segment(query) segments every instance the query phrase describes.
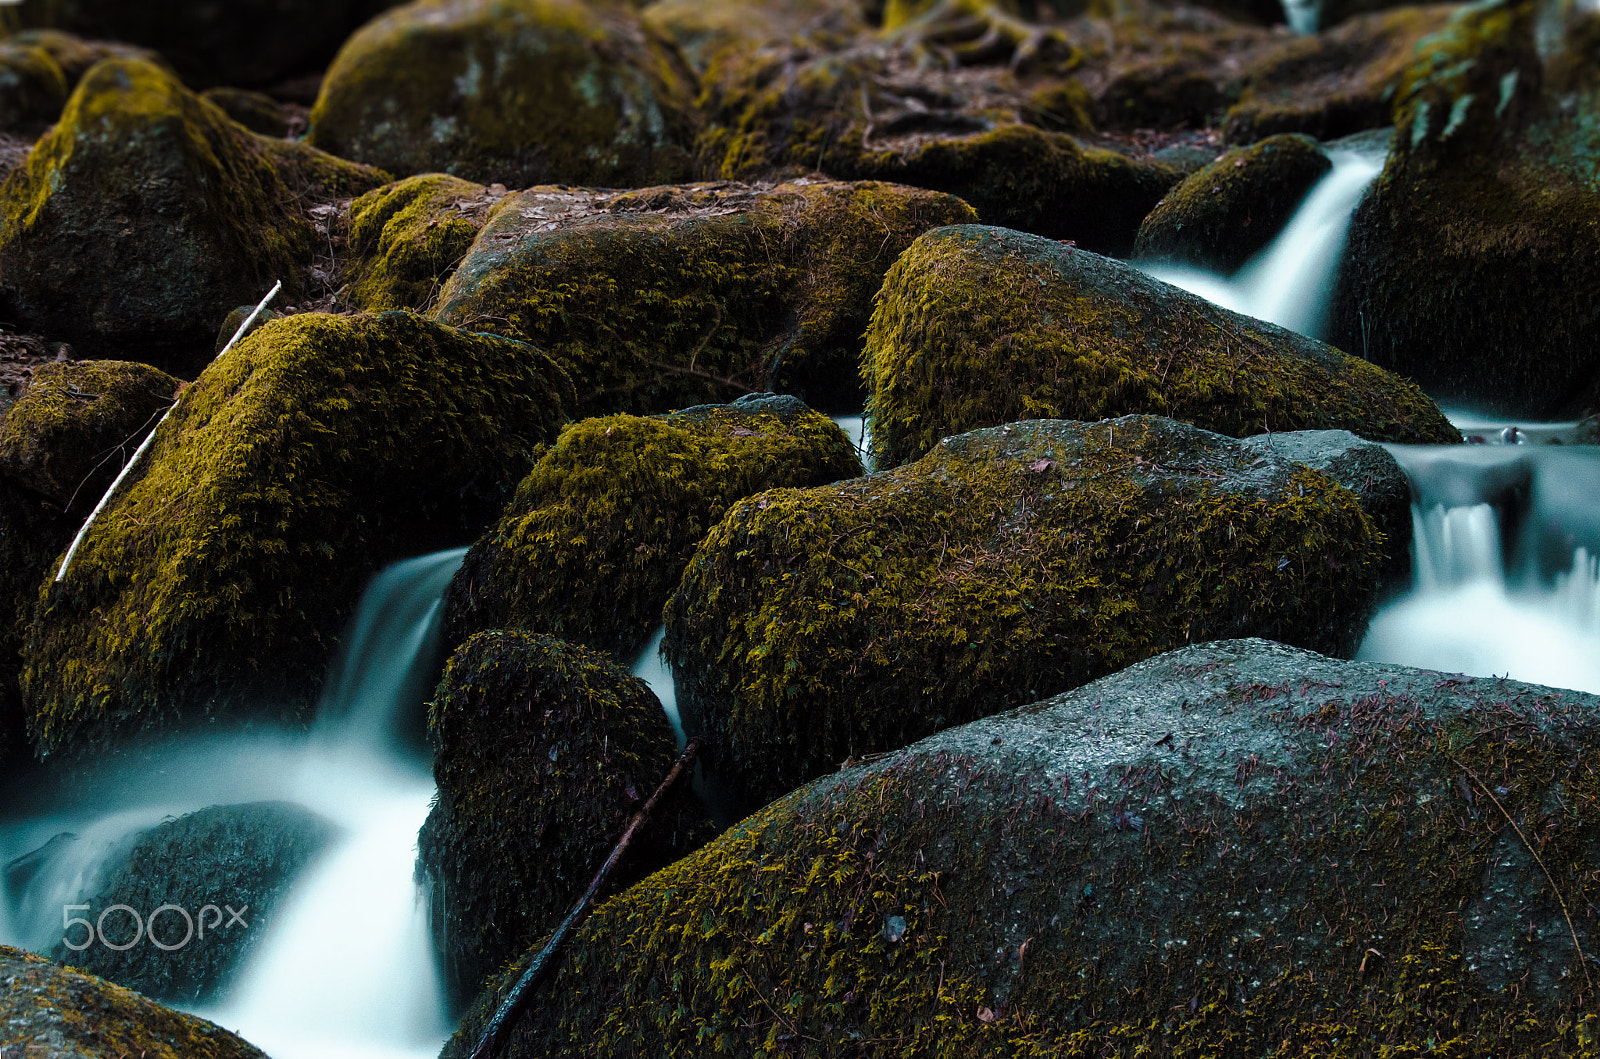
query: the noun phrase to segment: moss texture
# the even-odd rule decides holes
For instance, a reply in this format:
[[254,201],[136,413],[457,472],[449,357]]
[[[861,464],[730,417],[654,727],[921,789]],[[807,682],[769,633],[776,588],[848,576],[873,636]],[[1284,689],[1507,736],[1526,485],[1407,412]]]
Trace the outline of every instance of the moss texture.
[[70,341],[83,353],[146,359],[185,374],[205,363],[219,319],[241,301],[254,303],[279,278],[291,299],[305,288],[301,272],[316,252],[307,206],[382,184],[383,175],[297,145],[253,135],[152,63],[115,59],[102,62],[83,77],[54,129],[0,187],[0,308],[9,320]]
[[41,1059],[117,1059],[139,1055],[147,1059],[266,1059],[265,1054],[231,1032],[203,1019],[166,1008],[124,987],[62,967],[15,948],[0,945],[0,979],[8,984],[0,994],[0,1023],[6,1026],[7,1046]]
[[441,293],[436,318],[458,326],[504,334],[543,348],[572,374],[582,414],[651,413],[768,390],[797,393],[815,407],[846,407],[861,400],[857,372],[861,337],[884,274],[904,248],[928,228],[973,218],[969,206],[947,195],[874,182],[803,181],[771,187],[703,183],[619,193],[538,187],[505,198]]
[[674,44],[693,69],[699,74],[721,59],[773,43],[797,39],[826,50],[846,46],[866,28],[860,5],[848,0],[780,0],[753,4],[740,0],[656,0],[641,9],[640,18],[648,29]]
[[233,120],[256,133],[272,137],[284,137],[289,133],[290,117],[282,104],[272,97],[261,92],[229,87],[218,87],[205,90],[201,97],[223,110]]
[[1316,141],[1304,135],[1288,134],[1267,138],[1247,148],[1234,149],[1192,175],[1170,192],[1141,223],[1134,249],[1135,257],[1187,264],[1231,274],[1270,242],[1287,222],[1311,188],[1333,165]]
[[66,76],[53,57],[44,48],[0,40],[0,130],[11,132],[37,131],[53,122],[59,115],[67,99],[68,85]]
[[373,20],[348,40],[329,69],[311,118],[310,143],[336,154],[377,165],[402,176],[432,171],[518,187],[544,183],[634,187],[673,182],[690,176],[688,146],[693,139],[692,76],[679,68],[672,51],[646,33],[627,5],[566,0],[417,0]]
[[182,383],[158,369],[141,363],[114,361],[70,361],[45,364],[36,371],[26,393],[13,405],[0,428],[0,474],[79,516],[88,514],[145,436],[177,396]]
[[737,504],[698,548],[668,609],[663,651],[675,667],[686,729],[711,738],[714,769],[756,805],[857,756],[894,749],[932,732],[1075,686],[1185,642],[1255,634],[1332,652],[1353,652],[1370,612],[1383,552],[1376,531],[1352,494],[1318,472],[1246,449],[1230,439],[1163,418],[1134,416],[1094,423],[1033,421],[951,437],[918,464],[819,489],[771,491]]
[[[644,683],[600,653],[551,638],[497,630],[475,635],[452,655],[430,708],[429,727],[439,788],[434,807],[419,836],[419,873],[429,881],[436,940],[442,946],[448,984],[459,1001],[471,999],[487,975],[500,969],[563,918],[609,854],[639,801],[650,796],[676,760],[673,736],[660,702]],[[683,783],[657,808],[649,829],[631,852],[622,885],[687,853],[710,837],[696,800]]]
[[137,59],[165,66],[165,61],[157,52],[121,41],[87,40],[70,33],[52,29],[29,29],[11,34],[7,39],[9,43],[41,48],[48,52],[64,73],[69,91],[75,87],[85,73],[100,61],[110,58]]
[[868,385],[874,451],[881,467],[918,458],[948,434],[1031,418],[1096,419],[1129,412],[1165,415],[1236,437],[1272,430],[1339,428],[1379,441],[1459,442],[1459,434],[1418,387],[1365,361],[1275,325],[1233,313],[1112,260],[1022,233],[970,225],[932,231],[913,244],[887,275],[867,335],[862,371]]
[[1574,9],[1565,23],[1559,12],[1527,2],[1465,7],[1443,32],[1426,43],[1401,81],[1395,102],[1396,143],[1383,174],[1352,220],[1349,272],[1335,327],[1350,349],[1364,345],[1371,360],[1410,374],[1442,400],[1490,407],[1518,417],[1564,418],[1600,409],[1600,362],[1596,358],[1597,327],[1590,294],[1600,273],[1600,173],[1594,148],[1600,127],[1594,116],[1600,88],[1591,74],[1598,19]]
[[147,730],[244,717],[259,709],[281,719],[298,717],[315,697],[327,658],[367,576],[387,562],[474,537],[495,517],[541,441],[554,440],[571,400],[570,384],[558,366],[530,347],[491,336],[474,335],[397,312],[353,317],[304,314],[273,321],[248,337],[188,387],[135,475],[96,521],[64,581],[49,591],[28,645],[24,683],[33,737],[42,753],[103,746]]
[[[1065,1057],[1069,1059],[1466,1056],[1592,1057],[1600,1053],[1591,952],[1600,879],[1600,785],[1590,764],[1600,744],[1600,704],[1592,697],[1496,680],[1449,680],[1436,673],[1338,662],[1260,641],[1232,641],[1177,651],[1073,693],[937,736],[868,766],[846,769],[764,809],[702,850],[602,906],[580,930],[566,964],[520,1025],[507,1056],[735,1055]],[[486,995],[444,1050],[445,1059],[465,1057],[495,995]]]
[[696,546],[734,502],[770,488],[815,486],[861,475],[862,469],[850,440],[836,424],[792,398],[766,397],[692,409],[655,419],[620,415],[586,420],[569,426],[524,479],[497,525],[471,548],[446,597],[444,633],[447,644],[460,643],[477,630],[510,627],[548,633],[631,661],[651,635]]
[[442,173],[411,177],[365,194],[350,205],[346,245],[343,300],[365,312],[398,309],[426,310],[432,306],[442,286],[467,253],[488,217],[504,196],[504,187],[491,188]]
[[56,570],[60,556],[81,523],[81,519],[66,516],[59,505],[7,479],[0,480],[0,701],[6,702],[0,709],[15,708],[25,717],[15,688],[21,648],[33,619],[41,583]]

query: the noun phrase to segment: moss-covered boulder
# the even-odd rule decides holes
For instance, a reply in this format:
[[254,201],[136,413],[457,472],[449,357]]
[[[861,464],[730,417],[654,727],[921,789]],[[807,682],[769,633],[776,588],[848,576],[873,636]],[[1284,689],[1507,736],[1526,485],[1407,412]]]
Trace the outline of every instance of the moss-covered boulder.
[[37,131],[53,122],[58,116],[67,99],[68,87],[66,76],[49,52],[39,47],[0,39],[0,130],[16,132]]
[[[579,931],[565,965],[517,1027],[509,1059],[554,1056],[854,1054],[862,1041],[893,1040],[893,1055],[1094,1057],[1177,1056],[1592,1055],[1600,1033],[1589,954],[1600,939],[1592,908],[1600,898],[1600,781],[1587,765],[1600,746],[1600,699],[1502,680],[1448,679],[1437,673],[1335,660],[1251,639],[1176,650],[1076,691],[943,733],[870,764],[845,769],[767,807],[698,852],[600,907]],[[500,993],[484,995],[442,1054],[463,1059]]]
[[819,408],[859,406],[859,342],[884,274],[903,249],[930,227],[973,219],[971,208],[951,196],[888,184],[803,180],[776,186],[697,184],[624,192],[542,187],[510,195],[500,204],[438,297],[437,319],[458,326],[502,334],[540,346],[572,373],[582,415],[624,412],[648,414],[755,392],[790,391]]
[[1223,125],[1226,138],[1233,143],[1248,144],[1280,133],[1301,132],[1325,141],[1390,124],[1395,86],[1421,44],[1445,25],[1459,5],[1435,4],[1403,7],[1357,16],[1321,34],[1285,39],[1275,47],[1253,55],[1238,78],[1237,98],[1228,109]]
[[571,391],[564,373],[541,353],[517,342],[452,329],[405,312],[350,317],[306,313],[271,322],[245,339],[186,389],[141,465],[95,523],[63,581],[52,589],[29,640],[24,678],[34,738],[43,752],[100,746],[146,730],[268,713],[279,719],[300,717],[315,698],[329,654],[368,576],[387,562],[476,537],[500,510],[540,442],[552,440],[566,417]]
[[18,949],[0,945],[0,1024],[5,1027],[8,1048],[42,1059],[122,1059],[133,1055],[151,1059],[267,1059],[264,1053],[236,1035],[208,1021],[167,1008],[124,987],[60,966]]
[[[429,727],[439,791],[432,811],[420,834],[418,872],[428,883],[435,939],[441,948],[448,986],[458,1002],[472,998],[487,975],[498,970],[561,920],[607,858],[640,800],[649,798],[678,757],[663,707],[646,685],[600,653],[548,637],[500,631],[476,634],[452,655],[430,708]],[[682,855],[709,837],[697,801],[683,782],[656,808],[650,825],[633,847],[620,883],[636,879]]]
[[67,361],[44,364],[36,371],[27,392],[9,411],[0,427],[0,474],[75,514],[86,516],[178,393],[182,383],[158,369],[141,363],[116,361]]
[[85,73],[100,61],[111,58],[137,59],[165,65],[165,60],[156,52],[122,41],[85,39],[70,33],[52,29],[31,29],[17,32],[6,38],[7,43],[40,48],[47,52],[64,73],[68,91],[75,87]]
[[1234,149],[1190,176],[1169,193],[1140,224],[1133,255],[1146,260],[1180,263],[1231,274],[1269,243],[1290,218],[1309,189],[1333,167],[1318,143],[1305,135],[1287,134],[1267,138],[1247,148]]
[[[83,945],[82,928],[76,928],[50,950],[51,958],[162,1001],[189,1004],[215,997],[279,921],[276,914],[289,888],[337,834],[334,825],[302,807],[284,801],[210,807],[158,825],[133,837],[127,850],[105,864],[90,890],[76,896],[76,902],[91,906],[82,914],[101,928],[112,945],[95,944],[74,951],[66,942]],[[101,912],[120,904],[139,911],[147,934],[121,952],[116,947],[134,938],[136,924],[125,912],[114,912],[101,921]],[[226,904],[240,913],[240,922],[202,910]],[[165,905],[174,905],[183,910],[150,915]]]
[[146,360],[186,375],[205,363],[218,322],[231,306],[256,300],[280,278],[291,298],[308,290],[307,270],[317,250],[309,206],[376,187],[386,179],[374,170],[331,158],[304,146],[253,135],[160,68],[144,61],[104,60],[83,77],[55,128],[0,188],[0,314],[14,323],[69,340],[84,354]]
[[1600,320],[1594,313],[1592,292],[1600,277],[1600,186],[1595,163],[1595,107],[1600,98],[1593,57],[1600,37],[1600,15],[1578,8],[1558,10],[1532,1],[1466,8],[1414,58],[1395,96],[1395,141],[1386,168],[1353,217],[1344,294],[1334,315],[1335,341],[1364,343],[1367,357],[1412,376],[1440,400],[1493,408],[1507,415],[1559,419],[1600,409]]
[[1353,494],[1318,472],[1171,419],[1134,415],[1093,424],[1041,419],[951,437],[917,464],[818,489],[770,491],[735,505],[698,548],[668,609],[663,650],[674,666],[685,728],[711,739],[714,767],[739,794],[758,804],[855,757],[890,750],[941,729],[1073,687],[1185,642],[1256,634],[1333,653],[1352,653],[1364,630],[1378,582],[1382,542]]
[[673,43],[698,74],[722,58],[770,44],[798,41],[823,50],[844,47],[867,28],[862,5],[851,0],[764,0],[759,4],[743,0],[653,0],[639,14],[646,28]]
[[545,183],[638,187],[689,179],[689,147],[693,137],[692,76],[678,65],[672,50],[646,32],[627,4],[576,0],[415,0],[375,19],[350,38],[328,71],[311,118],[309,141],[317,147],[403,175],[442,171],[462,178],[519,187]]
[[506,194],[502,185],[488,187],[441,173],[411,177],[364,194],[349,206],[341,299],[364,312],[397,309],[425,310],[431,307],[445,281],[462,261],[493,210]]
[[1346,429],[1379,441],[1458,442],[1459,434],[1418,387],[1359,358],[1275,325],[1233,313],[1119,262],[1024,233],[974,226],[956,226],[924,234],[887,274],[867,336],[861,371],[867,382],[874,452],[881,467],[918,458],[948,434],[1030,418],[1096,419],[1130,412],[1164,415],[1238,437],[1269,430]]
[[568,427],[524,479],[497,526],[472,546],[445,599],[445,643],[454,644],[483,629],[512,628],[543,632],[631,660],[646,643],[696,546],[735,501],[770,488],[822,485],[863,473],[850,439],[836,424],[793,398],[762,395],[724,405],[700,406],[660,417],[615,416],[587,419]]
[[294,124],[293,115],[283,104],[269,95],[251,90],[228,87],[214,87],[201,92],[202,98],[216,106],[239,124],[259,134],[272,137],[286,137]]

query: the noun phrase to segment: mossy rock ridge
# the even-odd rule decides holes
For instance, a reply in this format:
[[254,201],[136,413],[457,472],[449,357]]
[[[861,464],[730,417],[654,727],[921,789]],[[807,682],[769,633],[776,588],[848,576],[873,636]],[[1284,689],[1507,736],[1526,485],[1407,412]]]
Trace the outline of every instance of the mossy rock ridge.
[[1132,416],[1095,423],[1037,420],[950,437],[919,463],[811,490],[774,490],[743,501],[703,540],[668,606],[664,652],[674,666],[685,729],[708,736],[711,768],[748,802],[760,805],[850,758],[888,751],[950,726],[1073,687],[1187,642],[1257,634],[1333,653],[1353,653],[1371,612],[1383,553],[1377,531],[1353,494],[1317,471],[1170,419]]
[[[507,630],[477,633],[452,654],[430,708],[429,725],[439,791],[419,838],[418,876],[427,882],[434,933],[452,997],[463,1005],[477,993],[487,975],[499,970],[563,918],[610,853],[640,800],[651,795],[677,759],[673,736],[661,704],[646,684],[601,653],[552,638]],[[654,812],[651,823],[635,843],[618,884],[625,886],[709,840],[711,824],[684,782]]]
[[904,248],[931,227],[975,219],[971,207],[949,195],[885,183],[802,180],[775,186],[708,182],[628,191],[541,187],[505,196],[440,294],[435,317],[453,325],[497,333],[538,345],[572,374],[582,415],[658,413],[694,404],[721,402],[748,392],[787,391],[820,408],[860,407],[859,342],[884,275]]
[[703,73],[717,61],[775,43],[797,40],[823,51],[847,46],[868,28],[861,5],[850,0],[775,0],[754,4],[738,0],[655,0],[639,12],[643,23],[662,38],[673,42],[695,73]]
[[[29,29],[10,34],[6,39],[11,44],[41,48],[48,53],[62,71],[66,79],[66,90],[70,93],[88,70],[101,61],[109,58],[138,59],[166,66],[165,60],[156,52],[124,41],[85,39],[74,34],[52,29]],[[49,116],[52,122],[67,99],[64,93],[55,113]]]
[[181,85],[170,73],[148,62],[108,58],[84,75],[57,124],[0,187],[0,310],[14,323],[71,341],[81,354],[145,360],[189,376],[205,363],[218,321],[240,302],[254,303],[280,278],[290,298],[309,292],[306,271],[317,251],[307,211],[315,202],[350,196],[385,182],[384,175],[299,145],[254,135]]
[[145,1059],[267,1059],[264,1053],[235,1034],[201,1018],[165,1007],[127,988],[52,963],[30,953],[0,945],[0,1024],[6,1027],[8,1045],[39,1059],[114,1059],[141,1054]]
[[881,467],[916,459],[949,434],[1031,418],[1095,419],[1130,413],[1165,415],[1237,437],[1269,430],[1346,429],[1375,441],[1459,442],[1460,435],[1416,385],[1337,349],[1267,322],[1230,312],[1117,261],[1024,233],[976,226],[957,226],[929,232],[912,245],[888,273],[877,301],[862,360],[875,454]]
[[56,119],[66,101],[69,87],[66,76],[52,55],[44,48],[0,39],[0,131],[37,133]]
[[376,165],[401,176],[440,171],[471,180],[520,187],[548,183],[625,187],[670,183],[691,177],[689,147],[694,137],[693,78],[672,49],[646,32],[629,5],[571,0],[415,0],[378,17],[351,36],[329,68],[311,118],[309,143],[342,156]]
[[147,731],[266,713],[278,720],[300,718],[319,690],[322,672],[367,577],[387,562],[475,538],[498,513],[541,442],[553,441],[571,406],[571,383],[550,359],[521,343],[451,329],[405,312],[346,317],[307,313],[276,320],[250,335],[186,389],[141,466],[97,520],[62,583],[51,588],[29,637],[23,682],[39,751],[90,750]]
[[791,397],[760,395],[649,418],[620,415],[588,419],[567,427],[521,483],[497,526],[471,547],[445,598],[444,635],[446,644],[462,643],[472,632],[497,628],[535,630],[606,652],[628,664],[648,641],[697,544],[735,502],[770,488],[816,486],[863,474],[851,441],[835,423]]
[[[870,764],[842,769],[752,815],[708,846],[601,906],[579,930],[563,967],[516,1029],[508,1057],[733,1055],[1007,1057],[1363,1057],[1420,1055],[1594,1057],[1600,1032],[1587,954],[1600,936],[1592,909],[1600,895],[1600,782],[1589,764],[1600,745],[1600,699],[1525,684],[1334,660],[1259,639],[1202,644],[1165,654],[1081,689],[936,735]],[[472,1010],[442,1055],[464,1058],[520,960]]]
[[1315,183],[1332,169],[1332,163],[1315,140],[1303,135],[1288,134],[1268,138],[1246,148],[1232,150],[1192,175],[1171,191],[1141,223],[1133,250],[1135,258],[1179,263],[1231,274],[1262,249],[1278,234]]
[[1420,51],[1400,82],[1394,104],[1395,143],[1383,173],[1352,219],[1348,267],[1334,317],[1335,339],[1415,379],[1440,400],[1531,418],[1576,418],[1600,408],[1599,320],[1590,294],[1600,272],[1600,186],[1594,149],[1600,129],[1595,107],[1600,95],[1591,57],[1600,33],[1600,17],[1577,7],[1565,12],[1528,2],[1466,7]]
[[[154,932],[122,952],[96,943],[76,952],[60,941],[50,951],[51,958],[165,1002],[190,1003],[214,998],[278,922],[276,914],[289,888],[338,835],[336,826],[306,809],[288,802],[262,802],[204,808],[139,833],[89,890],[74,899],[91,907],[83,914],[94,923],[105,909],[121,904],[139,911],[148,929],[152,911],[171,903],[196,918],[170,911],[155,917]],[[123,912],[106,917],[102,929],[115,945],[134,937],[133,921]],[[201,909],[225,904],[240,911],[242,926],[217,914],[215,924]],[[82,944],[81,927],[69,934],[74,944]]]

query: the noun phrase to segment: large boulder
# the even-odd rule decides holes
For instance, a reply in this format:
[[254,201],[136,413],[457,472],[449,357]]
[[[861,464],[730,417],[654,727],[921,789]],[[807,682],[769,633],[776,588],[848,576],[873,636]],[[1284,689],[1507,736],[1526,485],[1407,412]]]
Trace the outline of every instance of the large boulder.
[[524,480],[499,521],[468,553],[445,598],[444,637],[453,646],[480,629],[511,628],[543,632],[631,660],[650,637],[696,546],[734,502],[769,488],[818,486],[863,473],[850,439],[835,423],[791,397],[760,395],[725,405],[700,406],[661,417],[616,416],[587,419],[567,427]]
[[884,275],[903,249],[930,227],[974,219],[970,207],[951,196],[890,184],[802,180],[781,185],[697,184],[621,192],[540,186],[504,198],[438,297],[438,320],[532,342],[558,360],[572,374],[582,414],[653,413],[753,392],[779,391],[799,394],[815,408],[859,406],[859,342]]
[[1144,260],[1184,264],[1230,275],[1269,243],[1286,224],[1312,186],[1332,169],[1332,163],[1315,140],[1303,135],[1287,134],[1268,138],[1249,147],[1234,149],[1191,175],[1169,193],[1140,224],[1133,255]]
[[1494,409],[1505,415],[1557,419],[1586,414],[1600,407],[1600,322],[1591,294],[1600,275],[1600,180],[1596,180],[1588,115],[1600,98],[1592,56],[1600,31],[1600,13],[1526,1],[1463,8],[1448,27],[1415,56],[1395,95],[1395,143],[1383,173],[1353,217],[1343,295],[1335,309],[1335,340],[1415,379],[1439,400]]
[[[440,948],[448,987],[458,1003],[471,999],[487,975],[498,970],[555,925],[578,899],[617,841],[639,801],[651,795],[678,757],[666,715],[647,685],[598,652],[547,637],[515,632],[487,632],[474,636],[452,655],[430,708],[429,725],[439,794],[418,839],[418,874],[427,881],[436,943]],[[656,809],[650,827],[633,847],[621,882],[639,878],[705,842],[709,825],[685,781]]]
[[738,794],[758,804],[853,757],[891,750],[932,732],[1076,686],[1188,641],[1257,634],[1331,653],[1354,653],[1373,605],[1382,555],[1374,526],[1350,492],[1316,471],[1171,419],[1133,416],[1095,423],[1036,420],[951,437],[918,463],[829,487],[766,492],[736,505],[700,545],[668,607],[664,652],[673,663],[686,730],[709,736],[715,769]]
[[42,1059],[124,1059],[138,1055],[146,1059],[267,1059],[264,1053],[236,1035],[208,1021],[160,1005],[127,988],[52,963],[30,953],[0,945],[0,1025],[5,1027],[7,1048]]
[[206,360],[217,324],[230,307],[256,301],[280,278],[290,299],[310,291],[308,270],[317,249],[308,209],[314,204],[365,191],[387,179],[374,170],[332,158],[310,148],[252,134],[182,86],[171,74],[145,61],[110,59],[99,64],[82,78],[53,131],[35,146],[26,163],[0,185],[0,312],[8,321],[71,341],[83,354],[145,360],[190,376]]
[[66,101],[69,86],[64,72],[49,52],[41,47],[0,39],[0,131],[37,133],[56,119]]
[[959,225],[930,232],[913,244],[888,273],[868,331],[862,371],[868,383],[873,445],[881,467],[918,458],[948,434],[1030,418],[1096,419],[1130,412],[1164,415],[1237,437],[1269,430],[1347,429],[1373,441],[1458,442],[1461,436],[1417,386],[1338,349],[1269,323],[1225,310],[1122,263],[1021,232]]
[[349,317],[307,313],[272,321],[246,338],[187,388],[135,473],[95,522],[62,581],[51,588],[29,640],[24,678],[34,738],[43,752],[100,746],[142,731],[266,712],[279,719],[302,717],[316,696],[328,657],[368,576],[387,562],[473,538],[497,515],[540,442],[554,440],[572,396],[565,374],[546,357],[521,343],[449,328],[404,312]]
[[311,117],[310,142],[322,149],[403,175],[439,171],[467,179],[519,187],[545,183],[635,187],[688,179],[692,136],[692,76],[679,68],[672,50],[646,33],[627,4],[565,0],[414,0],[371,21],[347,41],[328,71]]
[[372,191],[351,202],[346,223],[342,300],[363,312],[403,309],[424,311],[432,307],[443,285],[469,251],[480,230],[507,193],[502,185],[489,187],[443,174],[414,176]]
[[[1467,680],[1399,667],[1341,662],[1257,639],[1188,646],[1065,695],[939,734],[875,762],[830,775],[755,814],[702,850],[600,907],[578,931],[564,966],[517,1026],[507,1057],[689,1055],[713,1042],[719,1055],[849,1054],[859,1042],[893,1039],[895,1055],[1116,1057],[1120,1056],[1592,1055],[1600,1026],[1592,1001],[1600,882],[1600,793],[1588,765],[1600,746],[1600,699],[1502,680]],[[442,1054],[461,1059],[525,960],[513,965],[471,1011]]]
[[[83,928],[75,928],[51,949],[51,958],[163,1001],[190,1004],[215,997],[278,921],[276,914],[289,888],[337,834],[335,826],[310,811],[283,801],[206,808],[161,824],[134,837],[126,851],[105,866],[91,891],[78,895],[76,902],[90,906],[82,913],[111,943],[84,945]],[[137,925],[126,911],[105,912],[121,904],[141,916]],[[168,904],[177,909],[153,914]],[[225,905],[238,916],[224,914]]]
[[[158,53],[123,41],[112,41],[81,38],[73,34],[53,29],[31,29],[14,33],[6,38],[7,43],[43,49],[60,68],[66,80],[66,89],[69,93],[90,69],[102,60],[111,58],[138,59],[165,66],[165,61]],[[49,115],[52,122],[62,108],[58,103],[55,114]],[[66,97],[64,93],[59,103],[64,104]]]

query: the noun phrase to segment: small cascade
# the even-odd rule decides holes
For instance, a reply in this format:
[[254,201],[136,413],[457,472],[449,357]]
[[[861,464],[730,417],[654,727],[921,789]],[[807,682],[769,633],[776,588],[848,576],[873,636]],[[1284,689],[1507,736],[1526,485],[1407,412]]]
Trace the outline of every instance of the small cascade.
[[1158,265],[1142,266],[1147,273],[1231,310],[1271,322],[1314,337],[1325,338],[1329,301],[1342,259],[1352,211],[1385,164],[1382,152],[1356,149],[1330,149],[1329,155],[1334,167],[1312,189],[1282,232],[1265,248],[1229,278],[1198,269]]
[[662,627],[657,629],[650,641],[637,658],[631,668],[632,675],[645,681],[662,705],[672,729],[677,747],[681,751],[686,745],[686,734],[678,708],[675,681],[669,665],[661,655],[661,648],[666,630]]
[[1311,36],[1319,31],[1322,11],[1322,0],[1280,0],[1286,23],[1294,33]]

